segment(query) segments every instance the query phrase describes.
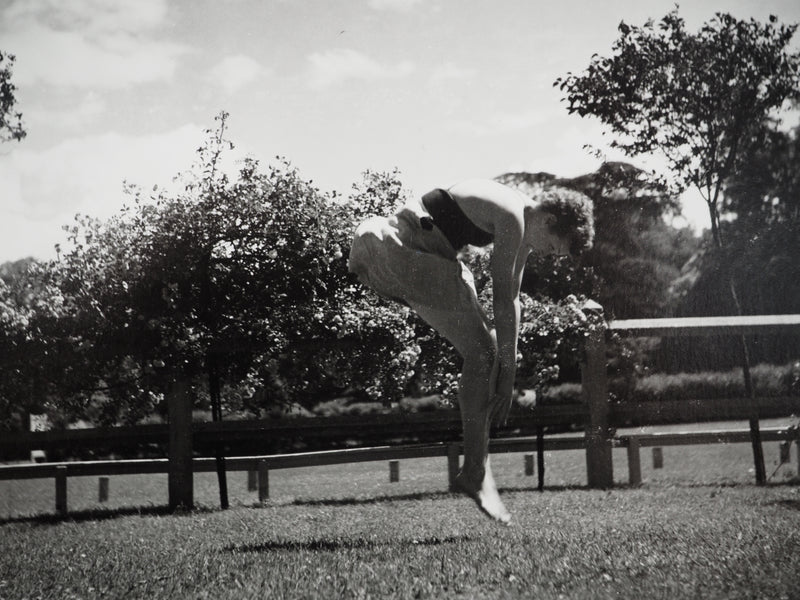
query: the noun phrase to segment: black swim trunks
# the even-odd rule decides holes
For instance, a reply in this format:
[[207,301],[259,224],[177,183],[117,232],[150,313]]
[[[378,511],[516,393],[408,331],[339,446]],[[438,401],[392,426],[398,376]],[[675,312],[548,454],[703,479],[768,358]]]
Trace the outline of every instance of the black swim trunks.
[[442,189],[436,189],[422,196],[422,205],[430,215],[430,219],[425,217],[421,218],[421,227],[429,231],[433,224],[440,229],[450,243],[454,250],[458,251],[468,245],[482,247],[494,242],[494,236],[476,226],[467,216],[448,192]]

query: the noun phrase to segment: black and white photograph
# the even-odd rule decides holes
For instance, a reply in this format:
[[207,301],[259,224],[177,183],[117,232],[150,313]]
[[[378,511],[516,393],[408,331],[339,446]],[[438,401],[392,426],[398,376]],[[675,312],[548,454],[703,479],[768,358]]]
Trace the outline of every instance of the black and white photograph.
[[800,600],[800,4],[795,0],[565,0],[0,0],[0,600],[185,599]]

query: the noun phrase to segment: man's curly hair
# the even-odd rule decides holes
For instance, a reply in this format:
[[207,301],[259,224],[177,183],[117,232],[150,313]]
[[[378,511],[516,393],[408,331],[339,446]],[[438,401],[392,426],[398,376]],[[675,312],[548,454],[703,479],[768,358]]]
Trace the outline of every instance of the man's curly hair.
[[579,192],[562,188],[556,188],[544,192],[538,199],[540,208],[556,217],[555,223],[550,227],[551,231],[560,237],[564,237],[570,240],[570,254],[578,255],[592,247],[594,235],[593,203],[587,196]]

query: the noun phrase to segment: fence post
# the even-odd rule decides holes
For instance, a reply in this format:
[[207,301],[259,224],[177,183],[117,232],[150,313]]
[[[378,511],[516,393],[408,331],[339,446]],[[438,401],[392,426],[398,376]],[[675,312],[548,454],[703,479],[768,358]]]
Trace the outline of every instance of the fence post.
[[779,446],[779,465],[788,464],[791,462],[790,454],[791,446],[791,441],[782,441]]
[[98,484],[98,502],[102,503],[107,501],[109,496],[109,477],[100,477]]
[[[586,342],[585,358],[581,365],[582,391],[583,400],[588,410],[588,420],[585,427],[587,471],[588,487],[598,489],[613,488],[612,444],[609,426],[609,407],[607,389],[607,373],[605,336],[606,328],[604,324],[591,333]],[[594,312],[602,314],[602,308],[597,303],[590,301],[584,306],[584,312]]]
[[800,439],[796,439],[795,442],[797,461],[798,465],[797,466],[797,473],[799,478],[800,476]]
[[169,438],[168,492],[170,509],[175,509],[179,507],[193,508],[192,437],[192,405],[191,396],[188,392],[187,383],[179,377],[172,384],[168,398]]
[[390,482],[399,482],[399,460],[392,460],[389,462],[390,474]]
[[540,425],[537,429],[537,455],[538,477],[538,484],[537,488],[539,492],[544,492],[545,463],[544,438],[544,428]]
[[653,465],[653,469],[662,469],[664,465],[663,448],[659,447],[654,447],[652,450]]
[[628,440],[627,451],[629,475],[629,486],[639,486],[642,482],[640,451],[640,439],[636,436],[631,436]]
[[67,515],[67,467],[63,465],[56,467],[55,482],[55,506],[56,512],[60,515]]
[[448,478],[449,490],[452,492],[457,491],[456,484],[456,480],[459,470],[459,465],[460,445],[457,443],[451,443],[447,445],[448,469]]
[[258,486],[259,502],[265,502],[269,497],[269,472],[267,460],[261,459],[258,464]]
[[533,454],[526,454],[524,458],[525,472],[525,476],[534,476],[534,458]]

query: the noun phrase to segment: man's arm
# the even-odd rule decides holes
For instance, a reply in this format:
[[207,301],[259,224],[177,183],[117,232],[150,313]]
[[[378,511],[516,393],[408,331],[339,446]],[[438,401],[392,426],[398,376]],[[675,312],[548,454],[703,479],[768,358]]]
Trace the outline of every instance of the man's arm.
[[527,254],[521,246],[522,234],[506,229],[505,234],[496,241],[491,263],[491,270],[493,286],[493,308],[498,348],[498,359],[499,371],[491,408],[493,415],[498,417],[500,422],[505,422],[511,405],[516,371],[516,362],[520,316],[520,307],[519,296],[523,270]]

